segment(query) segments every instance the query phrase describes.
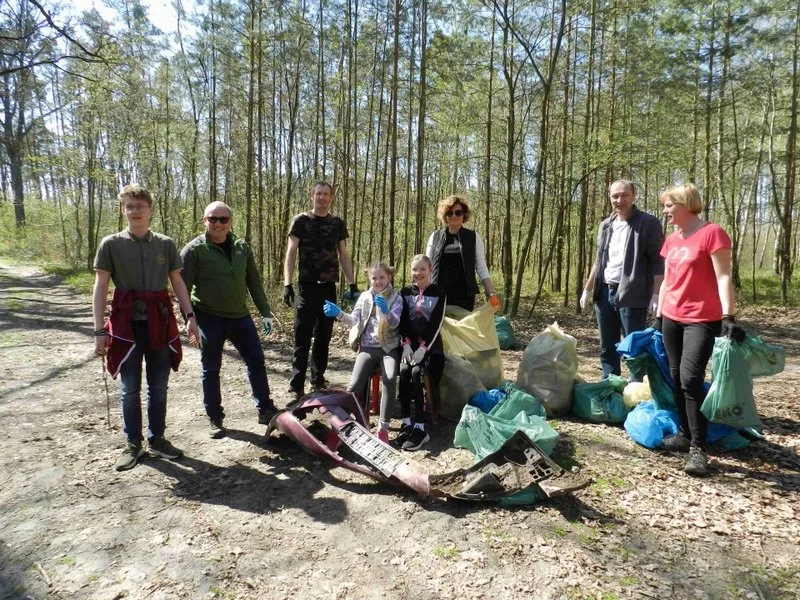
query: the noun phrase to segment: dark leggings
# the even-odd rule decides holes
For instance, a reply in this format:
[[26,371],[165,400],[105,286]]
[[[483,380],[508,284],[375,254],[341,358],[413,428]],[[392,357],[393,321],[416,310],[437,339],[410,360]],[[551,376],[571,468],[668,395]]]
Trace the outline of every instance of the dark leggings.
[[705,416],[699,411],[706,395],[704,384],[705,372],[713,351],[715,337],[721,333],[721,321],[697,323],[682,323],[671,320],[663,317],[662,335],[674,385],[673,397],[678,411],[683,432],[690,440],[692,446],[705,448],[708,422]]
[[410,418],[412,397],[414,404],[414,423],[425,423],[427,419],[424,409],[424,375],[428,375],[430,379],[432,410],[438,413],[440,406],[439,386],[444,368],[444,355],[436,353],[429,353],[421,364],[413,366],[405,362],[401,362],[399,372],[399,396],[402,418]]

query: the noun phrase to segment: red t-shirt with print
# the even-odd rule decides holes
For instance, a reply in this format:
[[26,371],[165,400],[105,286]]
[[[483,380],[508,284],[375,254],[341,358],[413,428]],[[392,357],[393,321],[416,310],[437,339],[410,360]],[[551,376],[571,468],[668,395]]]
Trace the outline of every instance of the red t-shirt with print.
[[683,238],[680,232],[675,232],[667,237],[660,253],[665,260],[665,296],[662,302],[662,315],[674,321],[692,323],[719,321],[722,317],[722,308],[719,296],[716,274],[712,262],[711,255],[719,250],[733,247],[728,234],[718,225],[713,223],[707,223],[687,238]]

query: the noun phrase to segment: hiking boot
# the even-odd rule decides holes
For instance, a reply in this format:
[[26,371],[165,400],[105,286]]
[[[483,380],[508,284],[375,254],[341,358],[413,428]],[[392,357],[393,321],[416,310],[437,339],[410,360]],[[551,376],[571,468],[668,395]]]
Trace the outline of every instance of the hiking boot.
[[145,450],[140,442],[127,441],[126,446],[115,465],[115,469],[118,471],[122,471],[132,469],[145,454]]
[[288,389],[287,394],[291,397],[290,403],[298,402],[305,394],[303,389],[298,390],[290,386]]
[[707,457],[704,451],[697,447],[692,447],[689,452],[684,468],[685,473],[694,476],[704,476],[709,473]]
[[209,418],[209,434],[210,438],[215,439],[223,438],[226,434],[226,430],[223,424],[223,418]]
[[183,456],[183,451],[173,446],[167,439],[162,436],[156,436],[149,439],[149,454],[153,456],[172,460]]
[[328,389],[330,382],[329,380],[323,378],[322,380],[311,383],[312,391],[320,391]]
[[408,451],[415,451],[419,449],[430,440],[430,437],[426,430],[414,427],[412,431],[410,432],[407,440],[403,443],[402,448]]
[[394,440],[395,447],[402,448],[404,443],[408,440],[409,436],[414,428],[413,429],[413,425],[407,424],[401,424],[400,432]]
[[388,433],[388,429],[384,427],[379,427],[376,435],[378,439],[384,443],[388,444],[389,442]]
[[258,419],[258,423],[262,425],[269,425],[277,410],[273,408],[271,409],[259,410]]
[[681,431],[678,433],[664,438],[660,447],[665,450],[676,452],[688,452],[690,449],[690,442]]

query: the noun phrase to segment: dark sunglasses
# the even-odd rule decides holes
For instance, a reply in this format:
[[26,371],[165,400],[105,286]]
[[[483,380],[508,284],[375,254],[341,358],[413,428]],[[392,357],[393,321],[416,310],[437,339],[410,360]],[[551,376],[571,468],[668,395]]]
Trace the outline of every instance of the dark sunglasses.
[[226,216],[216,217],[218,216],[208,216],[206,217],[205,217],[207,221],[211,223],[215,223],[219,222],[221,224],[226,224],[230,221],[230,217]]
[[458,217],[465,215],[465,211],[460,209],[455,209],[457,210],[449,210],[444,214],[449,217],[455,216]]

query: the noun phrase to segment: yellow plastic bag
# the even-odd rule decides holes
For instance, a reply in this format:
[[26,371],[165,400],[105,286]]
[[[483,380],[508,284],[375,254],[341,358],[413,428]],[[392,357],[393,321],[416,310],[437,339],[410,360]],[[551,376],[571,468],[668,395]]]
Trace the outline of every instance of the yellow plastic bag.
[[459,356],[469,361],[473,368],[473,373],[478,377],[485,388],[490,389],[498,387],[503,380],[503,368],[498,339],[494,323],[494,308],[487,303],[471,313],[467,314],[459,319],[449,317],[445,317],[441,333],[445,356]]

